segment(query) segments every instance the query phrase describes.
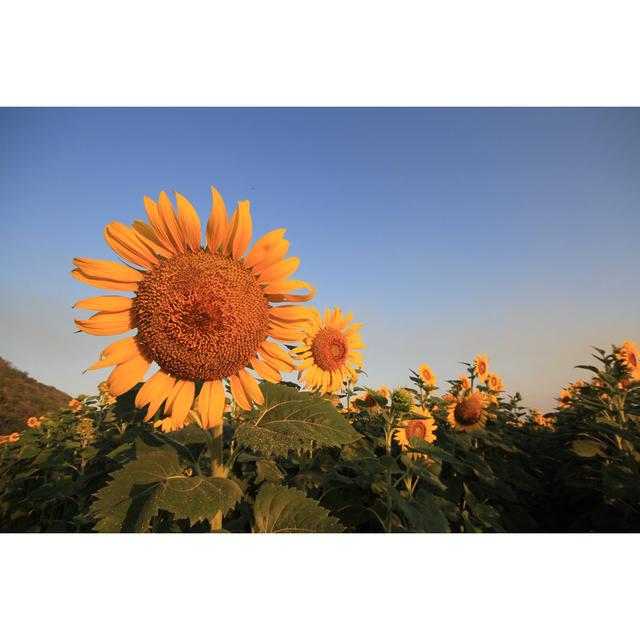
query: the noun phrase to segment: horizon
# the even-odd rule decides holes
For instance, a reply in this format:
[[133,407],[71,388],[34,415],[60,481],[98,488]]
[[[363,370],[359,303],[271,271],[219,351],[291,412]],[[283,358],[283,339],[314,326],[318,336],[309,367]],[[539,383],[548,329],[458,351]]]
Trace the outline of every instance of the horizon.
[[101,349],[118,338],[76,335],[73,319],[88,316],[70,308],[77,300],[100,293],[70,278],[72,257],[118,259],[103,240],[103,227],[114,219],[127,224],[144,216],[143,196],[176,189],[192,202],[205,226],[210,207],[209,186],[217,187],[230,208],[236,200],[250,199],[255,240],[271,229],[286,227],[292,254],[302,259],[296,276],[319,288],[312,307],[340,306],[362,324],[366,372],[359,383],[374,388],[407,386],[411,370],[427,362],[438,378],[440,393],[478,353],[489,353],[490,367],[504,378],[507,393],[522,392],[524,405],[550,411],[561,388],[583,376],[574,366],[590,363],[592,347],[639,339],[640,301],[634,296],[640,217],[640,112],[636,109],[318,108],[89,108],[23,109],[0,109],[0,185],[4,189],[1,271],[3,358],[39,381],[74,395],[91,394],[110,370],[81,373],[97,360]]

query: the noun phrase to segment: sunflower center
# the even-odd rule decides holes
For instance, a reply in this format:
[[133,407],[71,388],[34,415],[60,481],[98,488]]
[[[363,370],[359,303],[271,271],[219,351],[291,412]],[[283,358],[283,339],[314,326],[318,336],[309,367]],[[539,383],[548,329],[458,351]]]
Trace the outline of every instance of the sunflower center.
[[229,257],[204,251],[185,254],[163,261],[150,272],[139,285],[135,306],[137,317],[138,340],[151,357],[168,373],[178,378],[190,380],[217,380],[236,373],[246,366],[268,334],[269,318],[267,301],[255,278],[243,264]]
[[332,371],[338,369],[345,363],[348,352],[348,346],[344,335],[339,330],[325,327],[318,332],[314,338],[312,349],[313,358],[317,366],[326,371]]
[[426,439],[427,431],[426,427],[423,421],[419,420],[412,420],[407,423],[405,434],[407,438],[411,438],[415,437],[423,439]]
[[457,404],[454,410],[454,416],[457,422],[464,425],[472,425],[479,421],[482,415],[482,404],[477,398],[469,397],[457,403]]

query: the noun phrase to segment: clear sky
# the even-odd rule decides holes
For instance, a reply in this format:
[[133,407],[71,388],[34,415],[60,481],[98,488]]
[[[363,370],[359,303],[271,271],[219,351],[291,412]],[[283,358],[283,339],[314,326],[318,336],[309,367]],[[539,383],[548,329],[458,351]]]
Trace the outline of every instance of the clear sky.
[[144,215],[142,196],[175,190],[189,198],[204,219],[210,210],[210,185],[216,186],[231,207],[239,199],[251,199],[255,237],[274,228],[287,227],[292,254],[302,258],[298,277],[317,285],[316,306],[339,305],[364,324],[366,385],[406,385],[409,369],[428,362],[441,381],[461,374],[460,362],[487,351],[491,368],[503,375],[508,392],[522,391],[527,405],[550,409],[561,386],[581,376],[572,366],[590,361],[590,346],[640,338],[640,298],[638,291],[640,220],[640,109],[353,109],[0,109],[0,233],[1,355],[40,380],[74,394],[92,392],[105,372],[81,373],[113,339],[74,334],[72,302],[101,292],[71,279],[72,257],[117,259],[102,239],[103,226],[116,219],[128,224]]

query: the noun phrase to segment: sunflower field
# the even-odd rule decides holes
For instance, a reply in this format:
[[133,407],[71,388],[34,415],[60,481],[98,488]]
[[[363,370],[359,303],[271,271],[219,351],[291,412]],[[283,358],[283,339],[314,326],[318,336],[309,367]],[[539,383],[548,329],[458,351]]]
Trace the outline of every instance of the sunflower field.
[[[91,335],[108,336],[137,331],[108,345],[88,370],[115,367],[94,395],[74,398],[64,409],[29,418],[26,429],[0,439],[0,531],[21,532],[640,532],[640,370],[638,346],[633,342],[594,352],[594,364],[581,366],[589,375],[559,393],[557,409],[544,415],[522,405],[520,394],[506,395],[502,378],[490,369],[488,354],[477,354],[456,379],[442,382],[427,364],[417,365],[402,388],[369,388],[361,384],[365,366],[360,325],[338,307],[323,313],[305,304],[316,294],[313,285],[292,278],[300,259],[287,256],[289,245],[283,228],[272,231],[252,244],[252,223],[248,201],[240,202],[230,218],[221,195],[212,187],[212,209],[203,236],[199,216],[186,198],[176,193],[176,206],[163,191],[157,201],[144,198],[148,222],[136,219],[130,227],[114,221],[105,228],[105,239],[122,262],[76,258],[72,275],[85,284],[128,295],[104,295],[82,299],[74,307],[95,312],[90,318],[76,321],[77,329]],[[282,378],[293,373],[296,383]]]

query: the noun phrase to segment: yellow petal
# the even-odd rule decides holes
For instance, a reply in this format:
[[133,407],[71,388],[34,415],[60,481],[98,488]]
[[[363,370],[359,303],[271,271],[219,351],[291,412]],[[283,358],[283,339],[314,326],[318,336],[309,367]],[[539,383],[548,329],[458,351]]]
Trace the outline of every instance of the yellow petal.
[[203,384],[198,401],[198,407],[204,429],[222,425],[225,402],[224,390],[221,379],[214,381],[207,381]]
[[302,332],[291,329],[286,329],[279,326],[275,326],[271,325],[269,329],[269,336],[281,342],[289,343],[290,342],[299,342],[304,339],[304,335]]
[[176,383],[175,378],[162,371],[158,371],[145,383],[138,393],[135,401],[136,407],[141,408],[147,404],[149,405],[144,421],[149,422],[157,412],[161,405],[168,397],[174,388]]
[[259,275],[264,271],[282,260],[285,256],[289,249],[289,241],[282,239],[273,244],[268,253],[261,259],[253,265],[253,272],[255,275]]
[[279,280],[264,286],[263,290],[265,294],[281,294],[299,289],[316,290],[312,286],[305,282],[300,280],[288,279],[283,280]]
[[151,363],[144,356],[139,355],[120,364],[115,367],[108,379],[109,392],[112,396],[117,397],[127,392],[143,379]]
[[229,377],[231,392],[235,401],[242,409],[249,410],[251,409],[251,404],[246,395],[243,387],[237,375],[233,375]]
[[256,242],[247,255],[245,259],[245,266],[250,268],[266,258],[277,244],[282,240],[286,230],[284,229],[276,229],[263,236]]
[[258,282],[262,284],[267,284],[279,280],[287,278],[295,272],[299,266],[300,260],[296,257],[292,257],[281,261],[261,272],[258,278]]
[[160,222],[163,226],[166,235],[170,241],[172,246],[177,253],[184,253],[186,243],[177,221],[173,206],[167,194],[163,191],[159,194],[158,205],[158,211]]
[[252,222],[250,212],[250,205],[249,201],[239,201],[238,206],[232,217],[225,242],[225,249],[226,253],[236,260],[243,256],[247,249],[251,241],[252,233]]
[[269,310],[269,315],[275,319],[286,322],[306,323],[310,318],[311,312],[309,308],[298,305],[283,305],[276,307],[271,307]]
[[72,277],[86,284],[99,288],[116,291],[137,291],[138,287],[137,283],[133,282],[119,282],[111,280],[98,278],[93,278],[85,276],[78,268],[71,271]]
[[213,187],[211,187],[212,199],[212,207],[211,212],[206,229],[206,235],[207,245],[210,251],[215,252],[219,248],[227,234],[228,218],[225,203],[218,191]]
[[250,364],[259,376],[268,381],[274,383],[278,383],[282,378],[282,377],[278,370],[273,368],[264,361],[262,361],[255,357],[250,360]]
[[[140,220],[135,220],[132,225],[132,229],[138,239],[152,252],[160,255],[164,257],[172,257],[174,254],[173,250],[166,248],[151,226]],[[148,200],[155,207],[155,203],[149,199]]]
[[119,222],[113,222],[105,227],[104,234],[106,241],[113,250],[123,259],[138,265],[146,269],[150,269],[159,262],[157,257],[146,245],[141,242],[132,229]]
[[295,362],[285,350],[275,343],[265,341],[260,346],[258,351],[261,356],[263,352],[289,368],[290,366],[289,372],[295,368]]
[[246,369],[241,369],[237,374],[245,392],[246,397],[256,404],[261,406],[264,402],[264,398],[261,389],[256,381]]
[[183,237],[186,241],[187,246],[193,251],[198,251],[201,247],[201,223],[196,211],[188,200],[180,194],[175,192],[178,212],[178,224]]
[[74,308],[79,308],[100,311],[108,311],[112,312],[128,310],[132,308],[134,302],[133,298],[118,296],[97,296],[99,297],[86,298],[79,301],[74,304]]
[[74,258],[73,263],[86,277],[125,283],[137,283],[144,279],[145,274],[129,266],[106,260],[97,260],[85,258]]
[[136,356],[142,355],[139,345],[134,337],[128,337],[117,341],[108,346],[100,353],[100,360],[88,368],[86,372],[119,364]]
[[195,393],[195,383],[190,380],[182,380],[175,386],[179,388],[172,400],[171,407],[171,415],[172,425],[174,429],[178,429],[183,426],[188,413],[193,404]]
[[98,312],[92,316],[87,320],[76,320],[75,323],[77,327],[83,331],[92,335],[102,336],[113,335],[126,332],[135,327],[135,316],[132,310],[119,312]]

